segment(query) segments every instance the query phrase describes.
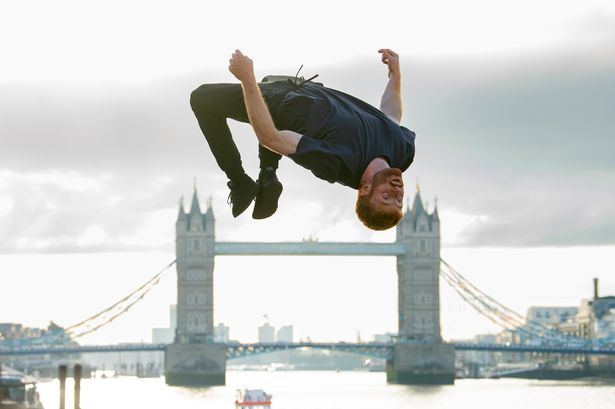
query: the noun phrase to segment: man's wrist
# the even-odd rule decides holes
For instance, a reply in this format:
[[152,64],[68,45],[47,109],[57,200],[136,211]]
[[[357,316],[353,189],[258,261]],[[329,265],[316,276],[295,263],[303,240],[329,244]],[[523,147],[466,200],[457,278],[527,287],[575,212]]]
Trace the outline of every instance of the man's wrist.
[[242,85],[244,88],[257,87],[258,87],[256,79],[254,75],[253,75],[251,76],[250,76],[241,80]]
[[399,79],[401,78],[401,74],[400,70],[392,71],[392,70],[388,72],[388,77],[391,79]]

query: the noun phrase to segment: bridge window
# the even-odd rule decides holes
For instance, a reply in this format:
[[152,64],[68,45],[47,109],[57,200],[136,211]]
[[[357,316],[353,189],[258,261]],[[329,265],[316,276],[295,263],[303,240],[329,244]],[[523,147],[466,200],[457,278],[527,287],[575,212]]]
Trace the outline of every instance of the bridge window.
[[422,304],[429,305],[433,304],[433,298],[432,294],[428,294],[422,293],[424,294],[420,294],[419,299],[419,303]]
[[204,272],[201,270],[189,270],[187,277],[190,280],[199,280],[204,278]]
[[424,282],[428,282],[432,281],[432,275],[430,270],[424,269],[420,269],[416,271],[415,276],[417,281]]

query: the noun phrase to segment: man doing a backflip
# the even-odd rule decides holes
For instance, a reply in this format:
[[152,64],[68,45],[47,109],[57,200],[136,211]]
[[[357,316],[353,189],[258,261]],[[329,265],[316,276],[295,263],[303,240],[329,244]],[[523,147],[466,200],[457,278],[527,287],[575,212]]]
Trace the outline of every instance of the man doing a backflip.
[[[402,116],[401,74],[398,54],[389,49],[381,49],[382,62],[388,66],[388,80],[378,109],[352,96],[311,81],[299,79],[257,83],[252,60],[236,49],[230,60],[229,70],[241,84],[204,84],[192,92],[190,102],[202,131],[219,166],[228,176],[233,217],[237,217],[255,201],[252,218],[264,219],[276,212],[283,186],[275,175],[281,156],[286,156],[309,170],[317,177],[332,183],[336,182],[357,190],[356,213],[364,225],[375,230],[384,230],[396,225],[401,220],[404,189],[402,174],[413,162],[415,133],[400,124]],[[256,182],[244,172],[240,156],[227,124],[227,118],[250,123],[259,141],[260,172]]]

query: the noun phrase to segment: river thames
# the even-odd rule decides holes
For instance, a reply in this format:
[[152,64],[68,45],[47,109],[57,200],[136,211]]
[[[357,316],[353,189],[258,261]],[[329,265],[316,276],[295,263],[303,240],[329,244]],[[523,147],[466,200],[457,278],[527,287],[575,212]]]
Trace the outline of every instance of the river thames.
[[[522,380],[516,379],[478,380],[470,379],[458,380],[454,386],[415,386],[387,385],[384,373],[318,371],[281,371],[277,372],[243,371],[228,371],[227,376],[227,385],[222,387],[198,388],[169,387],[164,382],[164,378],[141,379],[133,377],[125,377],[102,379],[86,379],[82,381],[81,405],[82,409],[132,409],[137,408],[160,409],[178,408],[187,409],[221,409],[234,407],[235,391],[241,388],[263,389],[273,396],[271,409],[397,409],[420,408],[524,409],[529,408],[552,409],[615,409],[615,380],[551,381]],[[57,381],[39,383],[39,392],[46,409],[57,408],[59,401],[59,385]],[[73,385],[70,378],[67,382],[67,409],[73,408]]]

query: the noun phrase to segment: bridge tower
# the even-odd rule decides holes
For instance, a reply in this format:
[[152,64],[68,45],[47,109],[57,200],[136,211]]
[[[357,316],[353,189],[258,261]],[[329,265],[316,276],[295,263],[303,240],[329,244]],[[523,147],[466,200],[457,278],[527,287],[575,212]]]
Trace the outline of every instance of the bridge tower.
[[439,278],[440,256],[440,222],[436,202],[433,212],[429,213],[422,201],[418,185],[412,208],[408,208],[401,222],[397,227],[397,243],[403,244],[406,249],[406,253],[397,257],[399,330],[397,342],[394,347],[393,359],[387,363],[387,379],[389,383],[416,384],[450,384],[454,382],[454,346],[442,342],[440,326]]
[[211,204],[208,203],[206,212],[202,214],[195,187],[189,212],[184,212],[183,199],[180,203],[176,227],[177,304],[177,326],[174,343],[168,346],[165,356],[165,374],[167,385],[221,385],[225,384],[226,349],[224,345],[213,343],[214,328],[213,321],[213,277],[215,250],[215,220]]

